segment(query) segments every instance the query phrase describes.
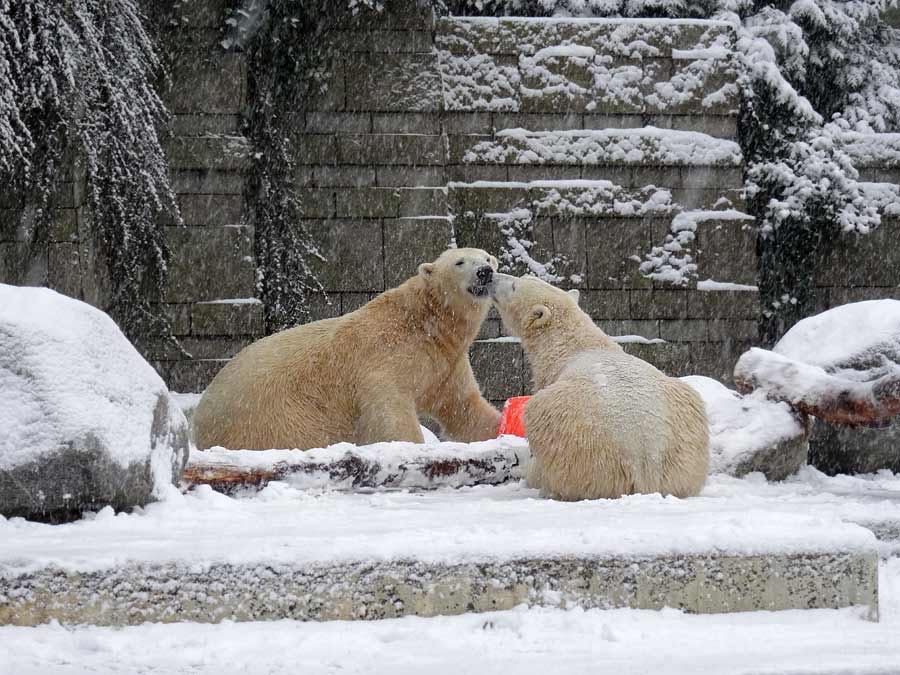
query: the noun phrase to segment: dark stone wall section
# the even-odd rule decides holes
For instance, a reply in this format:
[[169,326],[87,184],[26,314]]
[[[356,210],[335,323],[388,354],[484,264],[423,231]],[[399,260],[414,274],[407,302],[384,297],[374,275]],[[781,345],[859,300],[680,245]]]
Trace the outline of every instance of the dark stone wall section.
[[[312,319],[343,315],[415,273],[417,263],[434,258],[453,242],[501,251],[507,238],[490,218],[471,228],[454,228],[452,214],[467,211],[490,214],[524,208],[531,212],[532,255],[541,259],[557,258],[563,285],[580,288],[583,308],[610,334],[641,336],[625,348],[673,375],[702,374],[729,382],[736,357],[757,340],[758,294],[747,290],[701,290],[648,281],[637,272],[638,260],[665,237],[674,212],[700,208],[743,208],[741,164],[704,159],[678,160],[647,150],[642,157],[611,155],[592,160],[556,158],[531,164],[514,156],[472,155],[473,148],[506,144],[502,130],[520,128],[535,132],[587,132],[613,129],[694,131],[697,144],[734,141],[737,103],[733,94],[711,95],[734,79],[725,66],[703,60],[702,50],[690,50],[705,39],[728,39],[722,27],[686,26],[624,34],[614,26],[580,33],[584,28],[503,22],[475,24],[435,18],[398,0],[363,33],[337,36],[344,45],[327,91],[296,117],[303,132],[295,150],[306,221],[327,261],[317,271],[328,297],[312,299]],[[185,227],[166,226],[173,254],[166,309],[189,358],[149,335],[139,346],[175,391],[201,391],[227,359],[264,333],[262,304],[256,299],[253,227],[243,199],[251,149],[240,133],[240,118],[247,105],[247,64],[242,53],[222,48],[224,9],[221,0],[197,0],[178,8],[177,54],[164,98],[173,114],[173,136],[166,149]],[[88,242],[83,179],[75,173],[59,195],[57,225],[46,249],[28,257],[23,231],[0,241],[0,282],[45,285],[99,305],[104,281]],[[894,218],[868,237],[849,237],[819,266],[819,309],[857,300],[900,296],[900,220]],[[699,224],[695,246],[700,278],[752,286],[756,277],[755,229],[751,221],[711,218]],[[671,194],[672,212],[628,213],[600,199],[591,211],[574,212],[546,205],[547,192],[526,184],[537,180],[578,181],[608,180],[633,196],[652,185]],[[503,340],[499,318],[491,315],[471,356],[487,398],[497,401],[530,391],[529,372],[518,344]],[[685,81],[686,73],[707,72],[704,86],[666,106],[659,101],[658,86]],[[562,43],[596,49],[589,61],[538,52]],[[896,169],[865,166],[863,175],[882,182],[900,182]],[[633,89],[610,85],[633,78]]]

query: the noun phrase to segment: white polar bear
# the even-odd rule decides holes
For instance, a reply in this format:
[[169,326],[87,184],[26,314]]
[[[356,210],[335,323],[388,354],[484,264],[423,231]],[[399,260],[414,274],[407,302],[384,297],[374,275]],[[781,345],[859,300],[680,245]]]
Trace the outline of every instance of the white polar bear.
[[424,442],[418,414],[438,420],[447,436],[460,441],[475,441],[496,437],[500,414],[482,397],[467,355],[491,304],[487,293],[498,260],[480,249],[449,249],[432,263],[422,263],[417,274],[398,287],[381,294],[360,309],[340,317],[310,323],[263,338],[244,349],[220,371],[201,398],[193,418],[194,437],[199,449],[217,446],[245,449],[293,448],[308,449],[345,441],[364,444],[393,440]]
[[534,457],[527,474],[528,483],[550,497],[563,500],[614,498],[627,494],[656,492],[683,497],[698,495],[705,481],[709,463],[709,432],[703,399],[688,385],[664,374],[648,363],[624,352],[577,306],[578,291],[562,291],[538,279],[496,275],[492,294],[507,330],[520,337],[534,375],[535,394],[524,409],[526,435]]

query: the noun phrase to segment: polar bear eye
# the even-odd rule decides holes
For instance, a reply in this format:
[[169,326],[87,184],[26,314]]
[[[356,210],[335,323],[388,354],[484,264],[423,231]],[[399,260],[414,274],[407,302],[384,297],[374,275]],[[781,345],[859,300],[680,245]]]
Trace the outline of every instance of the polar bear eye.
[[456,263],[456,266],[462,266],[464,263],[465,262],[461,260]]

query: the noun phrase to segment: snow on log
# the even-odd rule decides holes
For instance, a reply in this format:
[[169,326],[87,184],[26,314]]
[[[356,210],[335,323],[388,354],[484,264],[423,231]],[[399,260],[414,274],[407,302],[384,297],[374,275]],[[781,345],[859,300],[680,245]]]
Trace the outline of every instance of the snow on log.
[[792,359],[780,354],[757,348],[753,348],[741,356],[735,368],[734,378],[738,391],[747,393],[760,388],[772,400],[785,401],[798,410],[832,424],[854,426],[883,424],[900,413],[900,373],[894,371],[870,381],[858,381],[830,374],[820,367]]
[[283,481],[298,489],[322,488],[341,489],[381,488],[432,489],[443,486],[458,487],[480,484],[496,484],[523,478],[530,453],[525,440],[514,436],[504,436],[494,440],[468,444],[448,442],[428,445],[405,442],[386,442],[363,446],[341,443],[325,448],[309,450],[273,450],[257,451],[216,448],[203,451],[193,450],[182,479],[188,485],[208,485],[217,491],[230,494],[244,488],[259,489],[272,481]]
[[739,391],[746,392],[759,388],[771,399],[790,403],[796,409],[835,425],[881,425],[900,414],[900,301],[886,299],[845,304],[800,321],[787,332],[771,351],[752,349],[741,357],[735,368],[735,381]]
[[873,381],[887,374],[900,372],[900,300],[884,299],[845,304],[802,320],[790,329],[773,348],[774,352],[790,359],[818,367],[830,374],[854,381]]

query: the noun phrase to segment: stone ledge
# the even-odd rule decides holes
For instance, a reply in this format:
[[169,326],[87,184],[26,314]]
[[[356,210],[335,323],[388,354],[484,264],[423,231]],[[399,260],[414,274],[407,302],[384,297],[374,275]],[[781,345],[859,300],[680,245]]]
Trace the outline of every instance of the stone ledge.
[[193,335],[208,336],[262,335],[264,331],[263,302],[246,299],[231,301],[227,300],[219,300],[200,302],[191,305],[191,331]]
[[212,135],[210,136],[184,137],[173,138],[165,144],[166,155],[171,169],[176,170],[244,170],[251,166],[251,150],[249,142],[242,136]]
[[470,361],[484,397],[490,400],[505,400],[512,397],[530,393],[530,376],[522,346],[517,342],[501,339],[490,338],[474,342],[470,350]]
[[733,28],[724,22],[687,19],[561,19],[539,20],[527,18],[508,18],[494,19],[453,17],[439,19],[435,25],[438,47],[454,54],[532,55],[542,47],[569,42],[575,44],[596,45],[600,54],[624,58],[670,58],[673,50],[695,48],[705,34],[708,40],[717,35],[732,36]]
[[225,359],[210,359],[194,360],[182,359],[180,360],[152,360],[151,364],[164,380],[171,391],[184,393],[201,392],[205,389],[219,371],[229,361]]
[[54,619],[64,624],[131,625],[146,622],[194,621],[199,622],[278,620],[344,620],[377,619],[412,615],[426,617],[508,609],[524,603],[534,606],[655,609],[673,607],[696,613],[867,606],[871,620],[877,618],[878,559],[876,553],[819,553],[745,556],[710,555],[630,558],[578,557],[529,558],[500,562],[486,560],[455,564],[427,563],[413,560],[310,565],[258,564],[253,565],[145,563],[91,573],[68,573],[56,567],[0,580],[0,624],[35,626]]
[[[750,341],[734,339],[724,342],[695,341],[669,342],[660,340],[654,335],[646,336],[640,335],[636,340],[631,336],[620,341],[620,345],[626,352],[647,362],[672,377],[700,374],[714,376],[721,381],[729,381],[737,358],[750,346]],[[473,370],[486,399],[503,402],[509,397],[531,394],[531,373],[520,343],[499,336],[500,329],[498,325],[485,329],[499,334],[481,338],[474,343],[470,355]],[[655,332],[664,321],[653,320],[637,321],[626,319],[595,319],[597,324],[611,332],[624,330],[631,333],[639,331]],[[707,322],[696,322],[706,329]]]

